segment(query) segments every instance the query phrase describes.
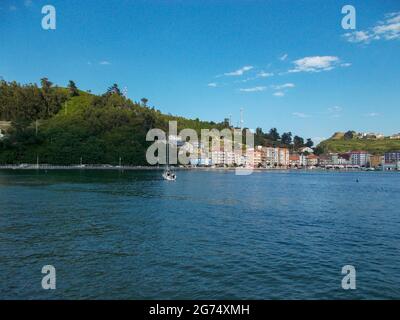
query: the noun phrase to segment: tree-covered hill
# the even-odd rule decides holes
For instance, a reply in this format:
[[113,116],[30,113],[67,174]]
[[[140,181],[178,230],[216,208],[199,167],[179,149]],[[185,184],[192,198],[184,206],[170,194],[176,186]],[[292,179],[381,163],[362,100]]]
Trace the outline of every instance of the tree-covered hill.
[[[148,131],[153,128],[160,128],[167,132],[168,128],[168,121],[175,119],[178,123],[178,129],[191,128],[197,131],[200,137],[200,129],[211,129],[215,128],[219,130],[230,127],[227,120],[219,123],[188,119],[164,114],[154,108],[147,105],[148,99],[142,98],[140,102],[134,102],[124,97],[117,85],[113,85],[103,95],[96,95],[79,90],[71,80],[66,88],[54,86],[47,78],[42,78],[40,87],[35,84],[22,85],[15,82],[0,81],[0,123],[11,123],[11,127],[7,129],[7,136],[0,141],[0,164],[36,163],[38,156],[40,163],[57,164],[78,164],[81,160],[86,164],[118,164],[121,157],[123,164],[138,165],[146,165],[145,154],[150,142],[146,142],[145,138]],[[256,144],[267,146],[287,146],[291,148],[297,148],[306,144],[312,145],[311,139],[305,143],[303,138],[296,136],[292,139],[292,133],[285,133],[281,136],[275,128],[265,133],[258,127],[255,137]]]

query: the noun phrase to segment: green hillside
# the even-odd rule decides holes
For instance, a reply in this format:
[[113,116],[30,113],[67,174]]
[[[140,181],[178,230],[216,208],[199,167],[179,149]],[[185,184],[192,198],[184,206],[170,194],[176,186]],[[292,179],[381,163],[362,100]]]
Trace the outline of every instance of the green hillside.
[[37,156],[42,163],[70,165],[80,163],[81,156],[84,163],[89,164],[118,164],[120,156],[124,164],[139,165],[146,165],[145,154],[150,142],[146,142],[146,133],[153,128],[160,128],[167,132],[169,120],[178,120],[178,130],[185,128],[193,128],[199,133],[201,129],[212,128],[223,129],[227,124],[194,120],[163,114],[159,111],[146,105],[148,99],[142,99],[141,103],[131,101],[123,96],[116,85],[112,86],[104,95],[95,95],[78,90],[74,85],[67,88],[54,87],[47,79],[42,79],[42,88],[35,85],[20,85],[14,82],[8,83],[3,80],[0,84],[0,120],[4,125],[11,122],[12,126],[7,129],[7,138],[0,141],[0,164],[36,163]]
[[[118,164],[121,157],[123,164],[136,165],[146,165],[145,157],[146,151],[151,142],[146,142],[146,133],[153,128],[158,128],[168,132],[168,121],[177,120],[179,131],[187,127],[196,130],[200,138],[201,129],[218,129],[231,128],[228,119],[218,123],[163,114],[153,107],[148,107],[148,99],[142,98],[138,103],[125,98],[116,84],[110,87],[104,94],[96,95],[79,90],[71,80],[66,88],[54,86],[47,78],[42,78],[40,87],[35,84],[21,84],[14,82],[0,81],[0,124],[7,133],[6,138],[0,140],[0,164],[36,163],[38,156],[40,163],[68,165],[80,163],[81,157],[85,164]],[[256,145],[271,146],[282,146],[297,149],[305,145],[312,146],[313,141],[297,136],[292,137],[292,132],[280,134],[275,127],[265,133],[261,128],[256,128],[254,140]]]
[[354,137],[350,138],[346,138],[344,133],[335,133],[331,138],[321,142],[318,146],[321,149],[325,152],[338,152],[336,153],[347,152],[353,150],[364,150],[369,152],[373,154],[381,155],[389,151],[400,150],[400,140],[396,140],[387,138],[383,139],[362,139]]

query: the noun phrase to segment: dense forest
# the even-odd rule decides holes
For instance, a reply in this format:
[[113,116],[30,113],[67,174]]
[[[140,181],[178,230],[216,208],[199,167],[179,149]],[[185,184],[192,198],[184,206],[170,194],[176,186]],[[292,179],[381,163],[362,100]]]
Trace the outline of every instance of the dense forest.
[[[228,119],[218,123],[167,115],[148,105],[148,99],[143,98],[138,102],[134,102],[124,96],[116,83],[100,96],[79,90],[73,81],[69,81],[68,87],[59,87],[52,84],[47,78],[42,78],[39,86],[35,84],[22,85],[16,82],[0,81],[0,121],[11,122],[11,127],[7,129],[7,134],[0,141],[0,164],[36,163],[38,156],[40,163],[57,164],[78,164],[81,160],[87,164],[118,164],[120,157],[124,164],[137,165],[146,165],[145,156],[146,150],[150,143],[145,138],[149,129],[158,128],[167,131],[169,120],[178,121],[178,129],[191,128],[200,133],[201,129],[222,129],[230,127]],[[313,142],[309,139],[305,142],[303,138],[296,136],[292,137],[290,132],[280,135],[275,127],[265,134],[261,128],[256,129],[255,144],[266,146],[285,146],[295,149],[305,145],[312,146]]]

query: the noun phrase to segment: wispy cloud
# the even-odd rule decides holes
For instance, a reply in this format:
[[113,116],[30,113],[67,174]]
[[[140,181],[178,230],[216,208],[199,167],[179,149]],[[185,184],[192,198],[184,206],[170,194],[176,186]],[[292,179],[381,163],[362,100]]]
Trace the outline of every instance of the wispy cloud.
[[98,63],[101,65],[111,65],[111,62],[105,60]]
[[293,88],[296,86],[292,83],[284,83],[286,84],[278,85],[273,85],[272,88],[276,90],[288,89],[289,88]]
[[368,32],[362,31],[353,31],[355,32],[343,34],[343,36],[348,42],[357,43],[361,42],[365,43],[369,43],[371,40],[371,36]]
[[275,92],[273,95],[277,97],[281,97],[285,96],[285,93],[281,91],[277,91],[279,92]]
[[299,118],[309,118],[310,116],[310,115],[300,112],[293,112],[292,115]]
[[301,72],[315,72],[328,71],[333,69],[339,64],[340,60],[337,56],[309,56],[304,58],[293,61],[294,66],[295,65],[294,69],[289,70],[290,73]]
[[265,78],[274,76],[274,73],[262,71],[261,71],[256,74],[256,75],[252,77],[248,77],[248,78],[236,81],[237,82],[245,83],[247,82],[261,78]]
[[256,86],[258,87],[246,88],[240,88],[239,91],[244,92],[259,92],[267,90],[265,86]]
[[271,73],[262,71],[258,73],[257,76],[258,77],[263,78],[275,76],[273,75],[275,74]]
[[17,9],[18,8],[14,5],[10,5],[9,8],[10,11],[16,11]]
[[213,82],[212,83],[208,83],[207,86],[210,87],[214,88],[217,87],[217,83]]
[[357,31],[346,33],[343,36],[348,42],[355,43],[369,44],[370,42],[383,39],[386,40],[391,40],[400,39],[400,11],[386,14],[383,21],[380,21],[375,24],[376,25],[365,30]]
[[365,116],[370,117],[376,117],[380,116],[380,113],[372,112],[365,114]]
[[244,73],[253,69],[255,67],[251,66],[245,66],[237,70],[230,72],[224,73],[225,76],[240,76],[244,74]]
[[339,106],[334,106],[329,108],[328,107],[328,112],[332,118],[337,118],[341,117],[341,115],[343,108]]
[[331,113],[340,112],[344,109],[342,107],[338,106],[335,106],[328,108],[328,111]]
[[32,0],[25,0],[24,2],[24,6],[27,7],[33,6],[31,5],[33,4]]
[[288,54],[284,53],[286,54],[283,54],[280,58],[279,56],[279,60],[284,61],[285,61],[288,56]]

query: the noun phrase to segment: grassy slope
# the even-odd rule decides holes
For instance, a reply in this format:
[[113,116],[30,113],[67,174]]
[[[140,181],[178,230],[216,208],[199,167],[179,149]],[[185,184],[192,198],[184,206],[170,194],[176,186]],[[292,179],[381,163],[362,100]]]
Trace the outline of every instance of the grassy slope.
[[387,139],[379,140],[366,140],[360,139],[344,140],[343,138],[339,138],[335,133],[334,137],[333,137],[320,143],[319,147],[320,146],[324,148],[325,152],[347,152],[353,150],[364,150],[369,152],[373,154],[377,154],[381,155],[384,153],[389,151],[400,150],[400,140]]

